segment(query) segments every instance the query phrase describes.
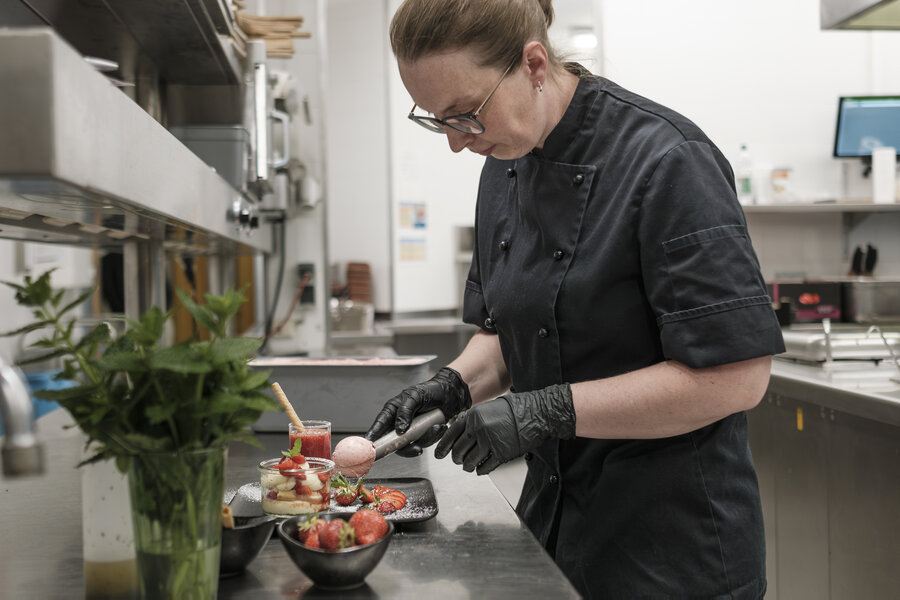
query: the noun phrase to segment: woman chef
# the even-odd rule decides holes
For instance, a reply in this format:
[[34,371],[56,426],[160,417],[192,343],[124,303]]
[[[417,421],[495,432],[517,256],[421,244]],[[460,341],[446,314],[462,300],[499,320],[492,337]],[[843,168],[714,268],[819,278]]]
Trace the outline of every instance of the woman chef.
[[[783,352],[783,342],[734,191],[732,171],[719,149],[688,119],[555,56],[546,36],[553,14],[550,0],[405,0],[393,18],[390,33],[402,80],[415,104],[408,118],[445,136],[453,152],[465,149],[486,156],[477,199],[475,251],[465,290],[464,321],[481,326],[461,355],[432,379],[405,390],[386,404],[365,436],[374,440],[391,429],[404,432],[414,414],[438,407],[453,420],[434,452],[482,475],[523,454],[529,469],[516,511],[583,595],[602,598],[669,597],[762,598],[765,589],[763,525],[757,481],[748,445],[746,411],[758,404],[767,386],[772,354]],[[441,430],[430,431],[411,451],[438,441]]]

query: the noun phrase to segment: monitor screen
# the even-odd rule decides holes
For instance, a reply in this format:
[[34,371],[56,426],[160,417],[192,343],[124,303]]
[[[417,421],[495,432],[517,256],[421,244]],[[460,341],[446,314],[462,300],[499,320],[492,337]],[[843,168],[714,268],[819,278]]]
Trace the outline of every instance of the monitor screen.
[[896,96],[869,96],[841,97],[839,101],[834,149],[834,157],[871,157],[873,148],[888,146],[893,147],[900,152],[900,95]]

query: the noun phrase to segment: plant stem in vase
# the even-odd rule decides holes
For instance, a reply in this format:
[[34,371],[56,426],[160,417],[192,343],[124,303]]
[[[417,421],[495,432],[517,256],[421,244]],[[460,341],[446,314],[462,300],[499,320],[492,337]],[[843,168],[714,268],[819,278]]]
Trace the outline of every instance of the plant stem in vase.
[[224,489],[225,447],[173,453],[146,453],[132,458],[129,476],[141,595],[145,599],[213,600],[217,593],[221,540],[221,514]]

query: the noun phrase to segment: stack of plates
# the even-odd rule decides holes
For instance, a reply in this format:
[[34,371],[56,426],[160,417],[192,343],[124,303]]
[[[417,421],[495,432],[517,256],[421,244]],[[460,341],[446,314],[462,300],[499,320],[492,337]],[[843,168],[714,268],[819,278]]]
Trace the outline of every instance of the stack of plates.
[[372,282],[370,265],[367,263],[356,263],[352,262],[347,264],[347,294],[350,299],[356,302],[363,302],[370,303],[372,300]]

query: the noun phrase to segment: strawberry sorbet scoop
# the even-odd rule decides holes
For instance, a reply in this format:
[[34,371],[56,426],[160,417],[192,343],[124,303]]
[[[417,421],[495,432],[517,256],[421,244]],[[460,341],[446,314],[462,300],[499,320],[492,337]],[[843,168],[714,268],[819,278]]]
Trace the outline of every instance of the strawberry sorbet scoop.
[[358,436],[350,436],[343,439],[336,445],[332,455],[336,470],[349,477],[361,477],[368,473],[375,461],[402,448],[421,437],[430,427],[442,423],[446,420],[439,408],[416,416],[412,421],[409,428],[404,434],[400,435],[393,431],[386,434],[374,443]]

